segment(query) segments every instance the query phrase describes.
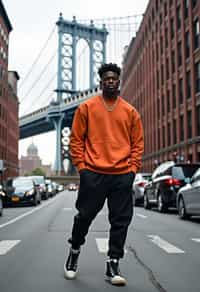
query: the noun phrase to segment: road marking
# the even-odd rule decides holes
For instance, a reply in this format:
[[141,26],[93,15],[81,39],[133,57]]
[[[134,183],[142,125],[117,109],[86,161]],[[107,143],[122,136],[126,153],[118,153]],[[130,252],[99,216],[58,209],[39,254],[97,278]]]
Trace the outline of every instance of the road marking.
[[148,218],[147,217],[147,216],[137,213],[136,212],[136,216],[140,217],[144,219]]
[[13,219],[12,219],[9,221],[0,225],[0,229],[13,223],[14,223],[19,220],[39,210],[53,203],[54,203],[55,200],[59,198],[57,197],[53,198],[52,197],[51,201],[43,203],[43,204],[19,216]]
[[4,241],[0,241],[0,255],[4,255],[16,245],[21,241],[19,240],[2,240]]
[[65,211],[71,211],[72,209],[73,208],[67,207],[62,209]]
[[[109,239],[107,238],[97,238],[95,239],[96,241],[97,247],[100,253],[107,253],[108,251],[108,243]],[[124,252],[126,253],[127,251],[125,248]]]
[[200,238],[191,238],[192,241],[199,242],[200,244]]
[[174,254],[184,253],[186,252],[178,248],[174,245],[173,245],[168,242],[164,240],[160,237],[156,235],[148,235],[148,236],[152,242],[162,249],[166,251],[167,253]]

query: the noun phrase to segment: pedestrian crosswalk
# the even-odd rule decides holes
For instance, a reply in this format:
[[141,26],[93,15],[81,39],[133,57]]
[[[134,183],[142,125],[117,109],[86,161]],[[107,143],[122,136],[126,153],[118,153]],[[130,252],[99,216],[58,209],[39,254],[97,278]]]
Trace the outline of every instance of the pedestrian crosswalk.
[[[188,250],[188,244],[186,245],[187,249],[184,250],[178,246],[171,242],[155,234],[154,235],[150,234],[152,235],[146,235],[146,237],[147,241],[151,244],[153,243],[154,247],[156,247],[162,250],[167,254],[185,254]],[[4,256],[5,255],[17,246],[21,241],[22,240],[0,240],[0,256]],[[96,244],[97,251],[100,253],[106,254],[108,250],[108,238],[102,238],[96,238],[94,239]],[[192,242],[196,243],[200,248],[200,238],[188,238],[189,241]],[[129,251],[125,249],[125,254]]]

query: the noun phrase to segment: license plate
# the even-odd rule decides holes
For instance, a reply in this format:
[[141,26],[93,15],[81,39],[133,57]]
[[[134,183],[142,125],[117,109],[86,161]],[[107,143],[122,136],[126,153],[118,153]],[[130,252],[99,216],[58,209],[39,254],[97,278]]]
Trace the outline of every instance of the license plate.
[[14,196],[14,198],[13,196],[11,200],[14,202],[18,202],[19,201],[19,197]]

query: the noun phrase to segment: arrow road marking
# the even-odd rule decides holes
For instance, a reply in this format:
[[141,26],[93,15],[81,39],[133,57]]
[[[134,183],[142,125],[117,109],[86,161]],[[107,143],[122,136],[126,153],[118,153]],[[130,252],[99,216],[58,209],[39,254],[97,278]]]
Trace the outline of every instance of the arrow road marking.
[[136,216],[140,217],[144,219],[146,219],[148,217],[142,214],[136,213]]
[[185,253],[184,251],[180,249],[175,246],[164,240],[160,237],[156,235],[148,235],[148,236],[153,243],[159,247],[164,250],[168,253],[173,254]]
[[199,242],[200,244],[200,238],[192,238],[190,239],[196,242]]
[[4,255],[16,245],[21,241],[19,240],[2,240],[4,241],[0,241],[0,255]]

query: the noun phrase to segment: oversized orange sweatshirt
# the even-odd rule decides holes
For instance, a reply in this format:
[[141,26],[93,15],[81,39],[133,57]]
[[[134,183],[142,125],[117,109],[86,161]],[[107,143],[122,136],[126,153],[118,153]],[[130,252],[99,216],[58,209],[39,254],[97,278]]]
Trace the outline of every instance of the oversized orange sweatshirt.
[[133,171],[135,174],[141,166],[141,160],[144,148],[143,129],[140,116],[136,109],[128,103],[121,97],[118,98],[118,101],[113,111],[108,111],[103,102],[103,96],[94,96],[79,106],[74,115],[70,140],[70,152],[73,163],[78,169],[79,171],[85,168],[96,172],[108,174],[118,174],[127,173]]

